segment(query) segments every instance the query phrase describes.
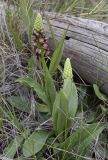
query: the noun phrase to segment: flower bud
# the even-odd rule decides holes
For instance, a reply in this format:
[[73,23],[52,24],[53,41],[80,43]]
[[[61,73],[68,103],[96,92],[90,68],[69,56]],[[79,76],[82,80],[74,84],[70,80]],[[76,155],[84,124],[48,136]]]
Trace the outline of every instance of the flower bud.
[[64,65],[64,69],[63,78],[66,79],[72,79],[73,77],[72,69],[70,60],[71,59],[67,58]]
[[41,14],[39,12],[36,17],[34,25],[34,29],[39,32],[42,32],[44,29],[42,18]]

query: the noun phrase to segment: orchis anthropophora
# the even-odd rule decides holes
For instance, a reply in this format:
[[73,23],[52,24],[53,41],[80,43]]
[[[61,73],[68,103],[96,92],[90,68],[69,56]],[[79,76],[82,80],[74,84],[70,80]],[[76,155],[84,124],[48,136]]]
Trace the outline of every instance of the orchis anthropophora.
[[49,49],[47,40],[45,36],[44,29],[44,27],[41,14],[39,13],[38,13],[35,20],[33,31],[33,38],[32,42],[34,54],[36,55],[38,60],[39,60],[39,59],[42,53],[44,56],[48,56],[50,52],[50,49]]

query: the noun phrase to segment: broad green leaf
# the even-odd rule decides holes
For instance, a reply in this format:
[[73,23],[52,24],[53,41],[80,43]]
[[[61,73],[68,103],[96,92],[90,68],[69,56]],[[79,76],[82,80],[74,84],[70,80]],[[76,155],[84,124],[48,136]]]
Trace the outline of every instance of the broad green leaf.
[[53,106],[52,118],[53,124],[53,128],[55,132],[56,134],[57,132],[57,126],[58,112],[58,108],[60,108],[60,94],[59,92],[56,96]]
[[23,145],[23,154],[26,158],[29,157],[33,156],[41,150],[45,144],[46,141],[48,137],[49,133],[44,131],[39,131],[37,132],[33,132],[31,136],[27,139]]
[[95,84],[93,84],[93,87],[96,95],[99,99],[103,101],[107,101],[107,100],[104,94],[100,92],[99,87]]
[[71,79],[65,79],[64,82],[63,91],[68,100],[68,111],[71,118],[74,118],[76,114],[78,106],[78,98],[77,89],[74,82],[73,83]]
[[71,119],[69,119],[68,104],[68,100],[65,95],[63,91],[62,90],[57,94],[53,107],[52,117],[54,130],[57,136],[58,135],[60,135],[60,139],[59,136],[58,137],[60,141],[62,140],[63,142],[64,137],[65,139],[68,132],[69,127],[70,129],[71,123]]
[[62,149],[63,147],[66,151],[70,151],[72,149],[74,150],[75,148],[77,153],[78,152],[78,148],[80,148],[79,153],[80,154],[91,144],[93,140],[95,140],[96,137],[100,135],[99,134],[103,131],[104,127],[105,126],[100,125],[102,124],[96,123],[95,124],[91,124],[83,126],[78,129],[71,135],[60,145]]
[[30,103],[29,103],[27,98],[25,97],[16,96],[12,96],[7,98],[8,102],[12,105],[11,106],[16,108],[20,110],[21,111],[25,112],[29,112],[30,110]]
[[47,97],[49,101],[50,112],[52,113],[54,101],[55,101],[56,94],[56,90],[53,79],[51,75],[52,74],[50,74],[45,62],[44,57],[42,57],[42,63],[45,73],[45,89]]
[[58,67],[59,64],[62,56],[63,50],[63,46],[64,42],[67,32],[67,30],[66,30],[62,38],[61,39],[61,40],[58,46],[55,50],[51,59],[51,62],[49,68],[50,73],[54,73]]
[[38,82],[33,80],[32,78],[28,77],[21,77],[23,78],[19,78],[16,82],[18,82],[29,87],[33,88],[33,89],[37,94],[41,100],[43,100],[44,103],[45,101],[46,105],[48,101],[44,90]]
[[77,89],[74,83],[72,83],[72,87],[71,85],[72,89],[70,94],[69,105],[69,111],[71,118],[74,118],[76,114],[78,106],[78,98]]
[[20,146],[24,138],[22,136],[18,136],[15,138],[14,139],[4,150],[4,155],[5,153],[6,157],[11,158],[13,159],[15,155],[18,150],[18,149]]
[[69,131],[67,130],[69,126],[68,125],[68,120],[69,116],[68,109],[68,101],[66,97],[62,91],[60,93],[60,107],[58,108],[58,112],[57,127],[57,134],[59,135],[60,133],[60,140],[61,138],[62,142],[65,137],[63,137],[63,135],[66,136],[65,132],[66,134],[66,130]]

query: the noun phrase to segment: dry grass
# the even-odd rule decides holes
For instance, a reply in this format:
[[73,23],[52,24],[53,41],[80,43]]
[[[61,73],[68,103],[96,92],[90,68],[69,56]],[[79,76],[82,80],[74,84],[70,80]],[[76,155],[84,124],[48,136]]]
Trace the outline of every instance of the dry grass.
[[[24,87],[23,87],[17,83],[16,82],[17,79],[27,74],[27,64],[28,60],[27,56],[28,52],[16,49],[15,41],[14,40],[11,33],[10,33],[6,19],[3,16],[3,20],[5,23],[5,27],[1,25],[1,29],[0,50],[0,105],[1,105],[0,109],[0,113],[1,117],[0,122],[1,127],[0,132],[0,147],[1,145],[0,152],[1,156],[0,159],[5,160],[9,160],[6,156],[5,154],[3,157],[3,149],[9,144],[10,140],[11,140],[19,134],[23,134],[21,133],[26,129],[31,129],[31,132],[35,128],[42,127],[45,129],[49,129],[50,127],[50,123],[46,124],[47,121],[45,121],[44,117],[41,116],[35,107],[37,103],[37,99],[32,91]],[[107,0],[65,0],[67,1],[61,0],[43,0],[45,1],[33,0],[35,1],[31,1],[33,8],[39,9],[44,11],[48,10],[49,11],[55,11],[63,13],[70,14],[83,17],[96,19],[97,20],[101,20],[107,22],[108,22],[108,15],[107,13],[108,9],[108,5]],[[25,113],[13,108],[7,102],[7,97],[9,97],[14,96],[12,95],[21,97],[23,96],[27,97],[30,103],[29,102],[30,111],[29,113]],[[90,152],[95,152],[96,154],[97,160],[99,159],[102,160],[106,158],[101,156],[104,154],[99,154],[99,152],[104,152],[100,145],[99,146],[100,141],[98,144],[99,145],[91,146],[94,150]],[[86,107],[90,106],[89,105],[87,101],[88,95],[86,95],[87,99],[86,97],[84,101]],[[18,5],[18,1],[11,0],[12,3]],[[23,127],[21,128],[18,126],[17,119],[19,123],[20,122]],[[86,92],[83,89],[82,92]],[[104,142],[104,145],[106,145],[106,142]],[[10,1],[8,0],[7,1],[10,3]],[[37,72],[39,71],[34,71]],[[105,120],[106,122],[106,117]]]

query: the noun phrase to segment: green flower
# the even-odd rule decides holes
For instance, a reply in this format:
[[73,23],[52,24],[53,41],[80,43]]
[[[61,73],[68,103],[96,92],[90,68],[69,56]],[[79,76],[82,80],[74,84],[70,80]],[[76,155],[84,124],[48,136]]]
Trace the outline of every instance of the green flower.
[[64,65],[64,69],[63,78],[66,79],[72,79],[73,77],[72,68],[71,63],[69,58],[67,58]]
[[34,25],[34,29],[39,32],[43,31],[44,29],[42,18],[41,14],[39,12],[36,17]]

